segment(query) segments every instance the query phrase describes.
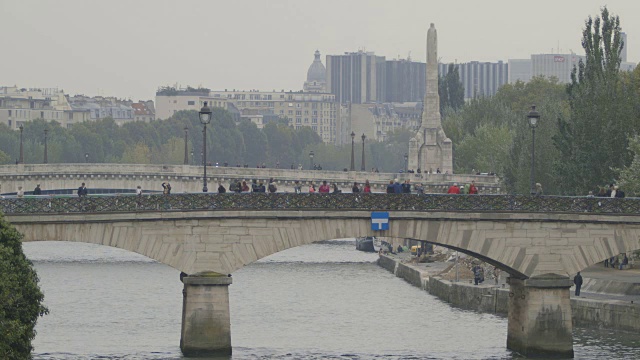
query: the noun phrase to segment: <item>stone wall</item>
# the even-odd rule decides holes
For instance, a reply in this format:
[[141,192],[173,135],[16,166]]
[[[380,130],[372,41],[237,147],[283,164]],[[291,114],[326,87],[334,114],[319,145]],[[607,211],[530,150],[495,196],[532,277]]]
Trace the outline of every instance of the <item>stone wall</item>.
[[[422,289],[444,301],[462,309],[507,315],[510,288],[497,288],[482,286],[476,286],[470,283],[459,282],[455,283],[433,276],[423,275],[420,270],[408,264],[403,263],[391,257],[382,255],[378,261],[378,265],[393,273],[397,276],[404,279],[409,283]],[[571,299],[572,317],[574,326],[589,328],[604,328],[635,332],[640,331],[640,304],[626,303],[619,301],[605,301],[581,298],[577,299]]]

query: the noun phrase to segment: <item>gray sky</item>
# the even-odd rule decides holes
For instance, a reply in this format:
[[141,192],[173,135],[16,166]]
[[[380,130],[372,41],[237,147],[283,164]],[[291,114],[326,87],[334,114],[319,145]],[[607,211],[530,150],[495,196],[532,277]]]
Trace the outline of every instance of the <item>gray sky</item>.
[[[413,60],[424,61],[427,28],[431,22],[435,23],[439,37],[439,56],[443,62],[490,61],[526,58],[532,53],[548,53],[557,49],[583,53],[580,42],[585,19],[598,14],[605,0],[472,1],[384,0],[290,0],[164,1],[152,0],[66,1],[0,0],[0,38],[2,42],[0,74],[0,85],[17,85],[23,87],[58,87],[70,93],[152,99],[158,86],[178,84],[223,89],[300,90],[316,49],[321,50],[323,63],[327,54],[338,54],[363,49],[391,59],[410,55]],[[640,62],[640,22],[634,21],[640,13],[640,0],[620,0],[608,5],[610,11],[620,16],[622,29],[628,34],[628,60]]]

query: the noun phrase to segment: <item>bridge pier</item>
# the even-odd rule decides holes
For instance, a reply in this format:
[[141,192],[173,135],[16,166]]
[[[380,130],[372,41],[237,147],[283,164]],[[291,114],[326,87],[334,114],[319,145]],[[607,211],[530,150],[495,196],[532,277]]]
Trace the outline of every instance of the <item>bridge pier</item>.
[[569,289],[573,283],[569,277],[553,274],[547,274],[523,280],[514,278],[507,279],[510,285],[508,319],[507,348],[517,352],[529,358],[573,358],[572,318]]
[[232,282],[232,278],[225,276],[187,276],[182,279],[184,285],[183,296],[182,324],[180,346],[182,352],[185,356],[194,357],[217,355],[227,355],[232,353],[231,341],[229,299],[228,287]]

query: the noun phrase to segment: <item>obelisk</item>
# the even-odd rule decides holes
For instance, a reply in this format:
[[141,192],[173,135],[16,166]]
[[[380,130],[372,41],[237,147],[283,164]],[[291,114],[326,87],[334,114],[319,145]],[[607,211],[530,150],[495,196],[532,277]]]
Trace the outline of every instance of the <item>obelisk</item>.
[[422,173],[430,171],[435,172],[439,169],[441,173],[447,173],[451,174],[453,171],[452,162],[452,145],[451,140],[447,138],[442,128],[439,106],[438,77],[437,36],[437,30],[432,22],[427,34],[426,90],[424,99],[422,116],[420,128],[416,134],[411,140],[409,146],[409,169],[414,170],[421,169]]

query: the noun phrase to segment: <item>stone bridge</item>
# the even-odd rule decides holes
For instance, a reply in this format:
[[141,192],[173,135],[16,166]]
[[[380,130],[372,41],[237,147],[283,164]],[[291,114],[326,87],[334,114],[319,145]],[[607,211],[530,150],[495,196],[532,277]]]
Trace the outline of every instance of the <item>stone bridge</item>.
[[[186,273],[181,347],[186,354],[231,350],[227,288],[231,281],[226,275],[256,260],[292,247],[330,239],[369,236],[426,241],[461,251],[500,267],[509,274],[512,294],[509,312],[508,347],[529,356],[572,356],[572,329],[569,296],[570,279],[578,271],[617,254],[640,249],[640,199],[541,197],[497,195],[318,194],[182,194],[174,195],[2,199],[0,208],[17,229],[24,234],[24,241],[81,241],[117,247],[150,257]],[[389,231],[371,231],[371,211],[389,211]]]
[[[65,189],[72,190],[77,189],[83,181],[91,192],[97,189],[109,189],[113,192],[132,192],[139,185],[146,191],[162,191],[161,182],[170,181],[173,193],[202,192],[203,167],[186,165],[113,164],[100,163],[98,164],[21,164],[0,166],[0,194],[11,194],[17,191],[18,186],[22,186],[25,191],[30,192],[39,183],[44,191]],[[273,177],[280,191],[292,192],[294,180],[298,180],[305,184],[313,182],[317,184],[323,180],[337,184],[344,189],[350,189],[354,181],[363,182],[368,179],[374,190],[383,192],[389,181],[397,178],[402,181],[409,179],[413,183],[423,182],[426,192],[437,193],[444,193],[453,183],[466,184],[474,180],[481,194],[501,193],[501,189],[496,176],[478,175],[372,173],[359,171],[342,172],[338,171],[293,170],[287,169],[223,167],[207,166],[207,180],[210,192],[216,192],[218,182],[222,182],[227,188],[230,181],[247,180],[256,180],[266,182]]]

